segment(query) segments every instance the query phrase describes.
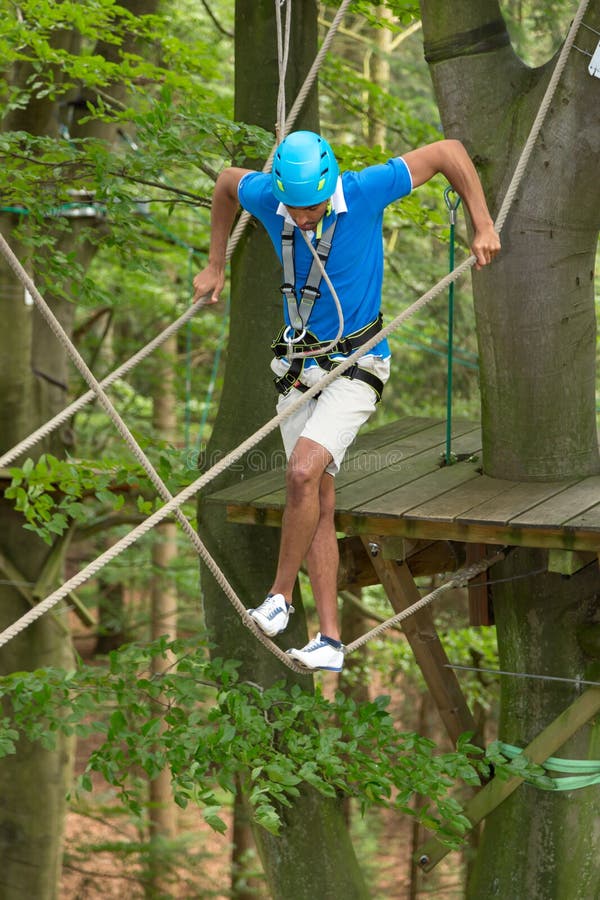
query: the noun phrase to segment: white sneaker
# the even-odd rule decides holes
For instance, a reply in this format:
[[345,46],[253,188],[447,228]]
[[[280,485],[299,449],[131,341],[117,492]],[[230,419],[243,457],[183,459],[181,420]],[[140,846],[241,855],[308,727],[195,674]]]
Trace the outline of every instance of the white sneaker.
[[287,651],[288,655],[309,669],[329,670],[338,672],[342,671],[344,662],[344,646],[336,648],[322,638],[319,632],[314,640],[310,641],[303,649],[291,649]]
[[284,631],[288,624],[290,614],[294,612],[293,606],[287,604],[284,595],[279,594],[269,595],[265,600],[258,608],[247,610],[250,615],[263,632],[269,636],[272,637]]

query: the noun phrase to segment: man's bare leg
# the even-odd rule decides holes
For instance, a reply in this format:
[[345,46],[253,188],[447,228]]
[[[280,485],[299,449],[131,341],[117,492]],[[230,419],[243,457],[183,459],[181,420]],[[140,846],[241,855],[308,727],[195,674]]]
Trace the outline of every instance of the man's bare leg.
[[340,640],[340,636],[337,605],[337,578],[339,562],[339,551],[334,521],[335,505],[335,488],[333,476],[325,472],[322,477],[320,488],[320,518],[310,547],[306,556],[307,567],[315,599],[321,632],[334,640]]
[[331,462],[332,456],[324,447],[308,438],[300,437],[288,461],[286,481],[286,504],[283,517],[281,539],[277,571],[270,593],[282,593],[290,603],[295,582],[300,568],[310,549],[321,520],[321,485],[327,465]]

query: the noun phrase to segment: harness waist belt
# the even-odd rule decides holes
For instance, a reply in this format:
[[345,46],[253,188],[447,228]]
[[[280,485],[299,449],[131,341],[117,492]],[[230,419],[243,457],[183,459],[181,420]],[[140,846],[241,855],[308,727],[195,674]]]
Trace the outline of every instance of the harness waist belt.
[[[336,354],[348,355],[361,346],[377,334],[382,329],[382,316],[380,312],[377,319],[355,332],[340,339],[333,347],[328,350],[328,354],[322,357],[318,356],[312,357],[320,364],[320,360]],[[294,343],[294,350],[305,351],[317,351],[329,345],[330,341],[318,341],[312,333],[307,331],[301,340]],[[288,355],[288,343],[282,339],[287,326],[283,326],[271,345],[274,354],[278,359]],[[304,362],[301,360],[294,360],[293,362]]]
[[[311,357],[324,371],[331,371],[338,363],[330,356],[336,354],[349,354],[364,344],[382,329],[382,317],[380,313],[376,320],[359,330],[341,339],[327,354]],[[277,391],[286,396],[293,387],[305,393],[309,388],[300,379],[307,358],[296,358],[292,360],[288,369],[282,376],[275,377],[274,381]],[[379,402],[385,384],[374,374],[355,363],[339,376],[366,383],[373,389]],[[319,342],[313,334],[306,332],[302,339],[295,344],[294,348],[313,351],[328,345],[327,341]],[[282,338],[286,329],[285,325],[274,340],[271,346],[276,357],[281,358],[287,355],[288,345]]]

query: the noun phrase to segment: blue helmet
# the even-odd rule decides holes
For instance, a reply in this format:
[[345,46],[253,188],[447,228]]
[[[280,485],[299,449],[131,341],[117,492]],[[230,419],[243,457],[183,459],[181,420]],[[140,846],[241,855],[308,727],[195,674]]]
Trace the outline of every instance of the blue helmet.
[[288,135],[276,149],[272,169],[272,190],[277,200],[290,207],[306,207],[315,205],[328,200],[335,190],[339,173],[339,168],[331,147],[320,135],[309,131],[297,131]]

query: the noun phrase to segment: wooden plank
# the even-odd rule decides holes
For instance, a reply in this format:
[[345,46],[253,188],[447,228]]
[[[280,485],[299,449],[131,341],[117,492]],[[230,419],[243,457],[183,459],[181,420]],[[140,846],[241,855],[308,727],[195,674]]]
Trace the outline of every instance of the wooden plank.
[[[455,675],[448,666],[449,662],[434,625],[432,614],[427,606],[402,622],[402,627],[450,737],[454,745],[462,733],[469,731],[476,732],[477,728]],[[395,612],[400,612],[420,599],[421,595],[406,563],[399,564],[394,561],[385,559],[381,554],[370,557],[374,568]],[[363,538],[368,553],[368,542],[377,542],[378,536],[371,536]]]
[[[435,449],[438,463],[445,441],[445,424],[441,422],[420,430],[376,448],[362,450],[343,462],[340,472],[336,478],[336,492],[339,497],[343,490],[349,485],[355,486],[357,482],[365,478],[370,478],[376,473],[389,469],[395,471],[404,466],[407,461]],[[479,426],[465,420],[459,420],[453,430],[456,440],[465,433],[477,435],[473,443],[480,449],[481,442]]]
[[582,529],[596,531],[600,530],[600,503],[598,503],[584,512],[568,520],[563,523],[565,528],[577,530]]
[[[364,477],[372,471],[377,471],[391,459],[384,448],[414,434],[424,433],[428,434],[434,429],[443,431],[444,425],[441,419],[420,419],[416,417],[406,417],[375,430],[360,435],[350,449],[336,480],[336,486],[357,477]],[[241,504],[251,503],[262,499],[264,505],[269,503],[268,495],[283,489],[285,484],[285,467],[281,466],[263,474],[254,476],[206,496],[205,501],[222,503],[237,502]],[[417,439],[419,445],[428,443],[428,438]]]
[[424,431],[435,426],[443,425],[443,420],[436,418],[403,417],[385,425],[360,432],[348,451],[349,455],[366,450],[376,449],[418,432]]
[[446,492],[440,496],[419,504],[408,511],[409,516],[439,521],[450,521],[464,516],[471,508],[494,498],[515,486],[516,482],[494,479],[482,474],[480,477]]
[[497,496],[471,508],[460,518],[466,523],[507,524],[540,503],[559,493],[577,482],[578,478],[568,482],[521,482]]
[[275,469],[264,474],[246,479],[212,494],[202,495],[203,501],[208,502],[228,503],[230,501],[237,501],[241,503],[251,502],[257,498],[268,494],[276,488],[285,484],[285,469]]
[[[341,511],[348,509],[360,509],[380,502],[385,505],[385,497],[389,493],[430,474],[439,472],[443,469],[449,472],[457,467],[440,467],[440,454],[443,448],[443,437],[440,432],[438,444],[416,453],[410,454],[404,452],[400,462],[394,463],[364,479],[347,484],[336,491],[336,508]],[[455,438],[454,445],[459,452],[477,452],[479,445],[479,433],[477,429]],[[422,495],[417,494],[415,499],[408,505],[413,506],[422,499]],[[463,466],[464,462],[456,465]]]
[[[562,491],[525,512],[510,518],[512,523],[523,526],[538,526],[546,524],[560,525],[567,521],[580,516],[600,502],[600,476],[591,476],[568,486]],[[598,514],[598,523],[600,528],[600,514]]]
[[473,479],[479,480],[482,476],[477,473],[477,463],[470,463],[465,461],[442,469],[436,467],[417,478],[412,478],[408,483],[402,484],[398,487],[389,489],[381,496],[372,501],[358,505],[354,508],[354,512],[382,515],[403,516],[418,503],[441,497],[444,492]]
[[[437,476],[442,483],[449,481],[451,486],[456,483],[456,472],[447,475],[443,474],[446,467],[440,466],[440,449],[443,445],[442,437],[436,446],[419,453],[397,464],[393,463],[394,450],[382,455],[387,458],[388,465],[376,471],[365,473],[355,472],[355,480],[346,482],[340,489],[336,478],[336,509],[343,510],[350,502],[353,506],[358,503],[371,502],[385,504],[385,495],[390,493],[390,482],[394,485],[395,491],[401,485],[414,482],[424,476]],[[255,497],[249,500],[255,507],[279,508],[285,504],[285,490],[281,488],[265,495]],[[466,446],[473,447],[473,441],[469,435],[456,438],[455,447]],[[417,497],[424,496],[417,491]],[[236,497],[230,499],[235,503]]]
[[575,550],[599,550],[600,544],[597,531],[589,532],[582,530],[565,532],[565,528],[523,529],[495,523],[466,523],[460,519],[450,522],[438,522],[387,515],[367,514],[350,510],[338,512],[336,516],[337,530],[350,535],[376,533],[383,535],[393,535],[422,540],[448,540],[468,543],[479,542],[489,544],[522,546],[544,548],[565,548]]

